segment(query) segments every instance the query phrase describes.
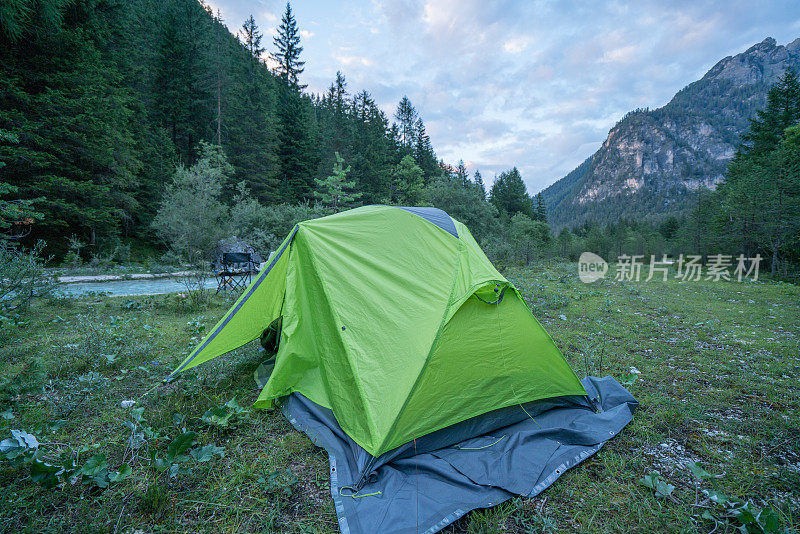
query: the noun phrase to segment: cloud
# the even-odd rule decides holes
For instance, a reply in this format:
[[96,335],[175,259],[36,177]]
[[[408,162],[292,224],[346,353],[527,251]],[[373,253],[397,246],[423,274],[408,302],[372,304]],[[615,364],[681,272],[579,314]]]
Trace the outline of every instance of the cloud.
[[371,67],[374,63],[370,58],[362,56],[347,54],[340,54],[335,57],[339,63],[345,67],[361,66],[366,67]]
[[504,43],[503,47],[505,51],[514,54],[518,54],[524,51],[528,47],[529,43],[529,38],[524,36],[510,39]]
[[[438,155],[449,162],[468,161],[470,170],[480,169],[488,182],[494,174],[516,165],[520,169],[531,192],[539,191],[574,168],[598,148],[615,122],[631,108],[663,106],[675,92],[701,76],[721,58],[739,52],[771,35],[784,44],[799,36],[800,2],[785,0],[767,0],[757,10],[746,0],[729,0],[724,10],[711,0],[642,1],[635,4],[614,0],[598,3],[497,0],[374,0],[368,3],[350,0],[336,3],[297,3],[292,6],[301,29],[311,31],[301,34],[305,62],[304,81],[314,93],[326,90],[338,69],[345,73],[351,92],[367,89],[390,118],[400,98],[407,94],[422,116]],[[274,27],[284,6],[283,0],[261,0],[259,25]],[[232,21],[243,20],[250,6],[242,0],[213,0]]]

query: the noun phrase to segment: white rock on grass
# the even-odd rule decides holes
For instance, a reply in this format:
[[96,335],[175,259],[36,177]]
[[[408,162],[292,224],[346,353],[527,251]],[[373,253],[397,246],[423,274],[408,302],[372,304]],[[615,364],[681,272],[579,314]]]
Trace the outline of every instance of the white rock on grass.
[[121,407],[124,408],[132,408],[136,403],[136,401],[134,400],[125,400],[121,402]]

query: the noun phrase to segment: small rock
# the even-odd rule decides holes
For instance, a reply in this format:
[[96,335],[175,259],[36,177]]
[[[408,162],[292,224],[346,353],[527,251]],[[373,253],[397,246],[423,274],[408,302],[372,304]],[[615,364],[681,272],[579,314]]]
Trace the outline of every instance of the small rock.
[[121,402],[121,407],[124,408],[132,408],[136,403],[136,401],[134,400],[125,400]]
[[561,314],[560,316],[559,314],[559,318],[562,320],[567,320],[567,317],[565,315]]
[[641,370],[640,372],[635,366],[631,366],[629,370],[630,373],[638,375],[641,374]]

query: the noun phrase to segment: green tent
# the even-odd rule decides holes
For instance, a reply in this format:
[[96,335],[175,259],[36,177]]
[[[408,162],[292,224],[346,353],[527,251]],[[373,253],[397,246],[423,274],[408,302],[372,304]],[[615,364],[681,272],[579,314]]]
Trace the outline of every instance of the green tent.
[[272,400],[296,392],[332,411],[340,427],[374,458],[419,437],[494,410],[544,398],[587,394],[584,388],[548,334],[531,313],[517,290],[494,268],[465,226],[437,209],[367,206],[298,224],[269,259],[257,277],[210,333],[170,376],[225,353],[259,337],[274,320],[282,319],[275,367],[255,406],[270,407]]

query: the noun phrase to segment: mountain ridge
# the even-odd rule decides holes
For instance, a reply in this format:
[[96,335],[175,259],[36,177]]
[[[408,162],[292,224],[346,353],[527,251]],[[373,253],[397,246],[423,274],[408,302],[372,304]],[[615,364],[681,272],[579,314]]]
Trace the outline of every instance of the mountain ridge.
[[625,218],[661,218],[686,211],[699,188],[714,189],[720,181],[751,118],[764,106],[768,89],[787,68],[800,69],[800,37],[785,45],[778,45],[774,38],[769,37],[740,53],[720,59],[703,77],[680,90],[668,103],[657,109],[638,109],[627,114],[612,128],[600,148],[573,171],[541,192],[547,205],[549,219],[554,228],[580,225],[587,221],[606,223]]

